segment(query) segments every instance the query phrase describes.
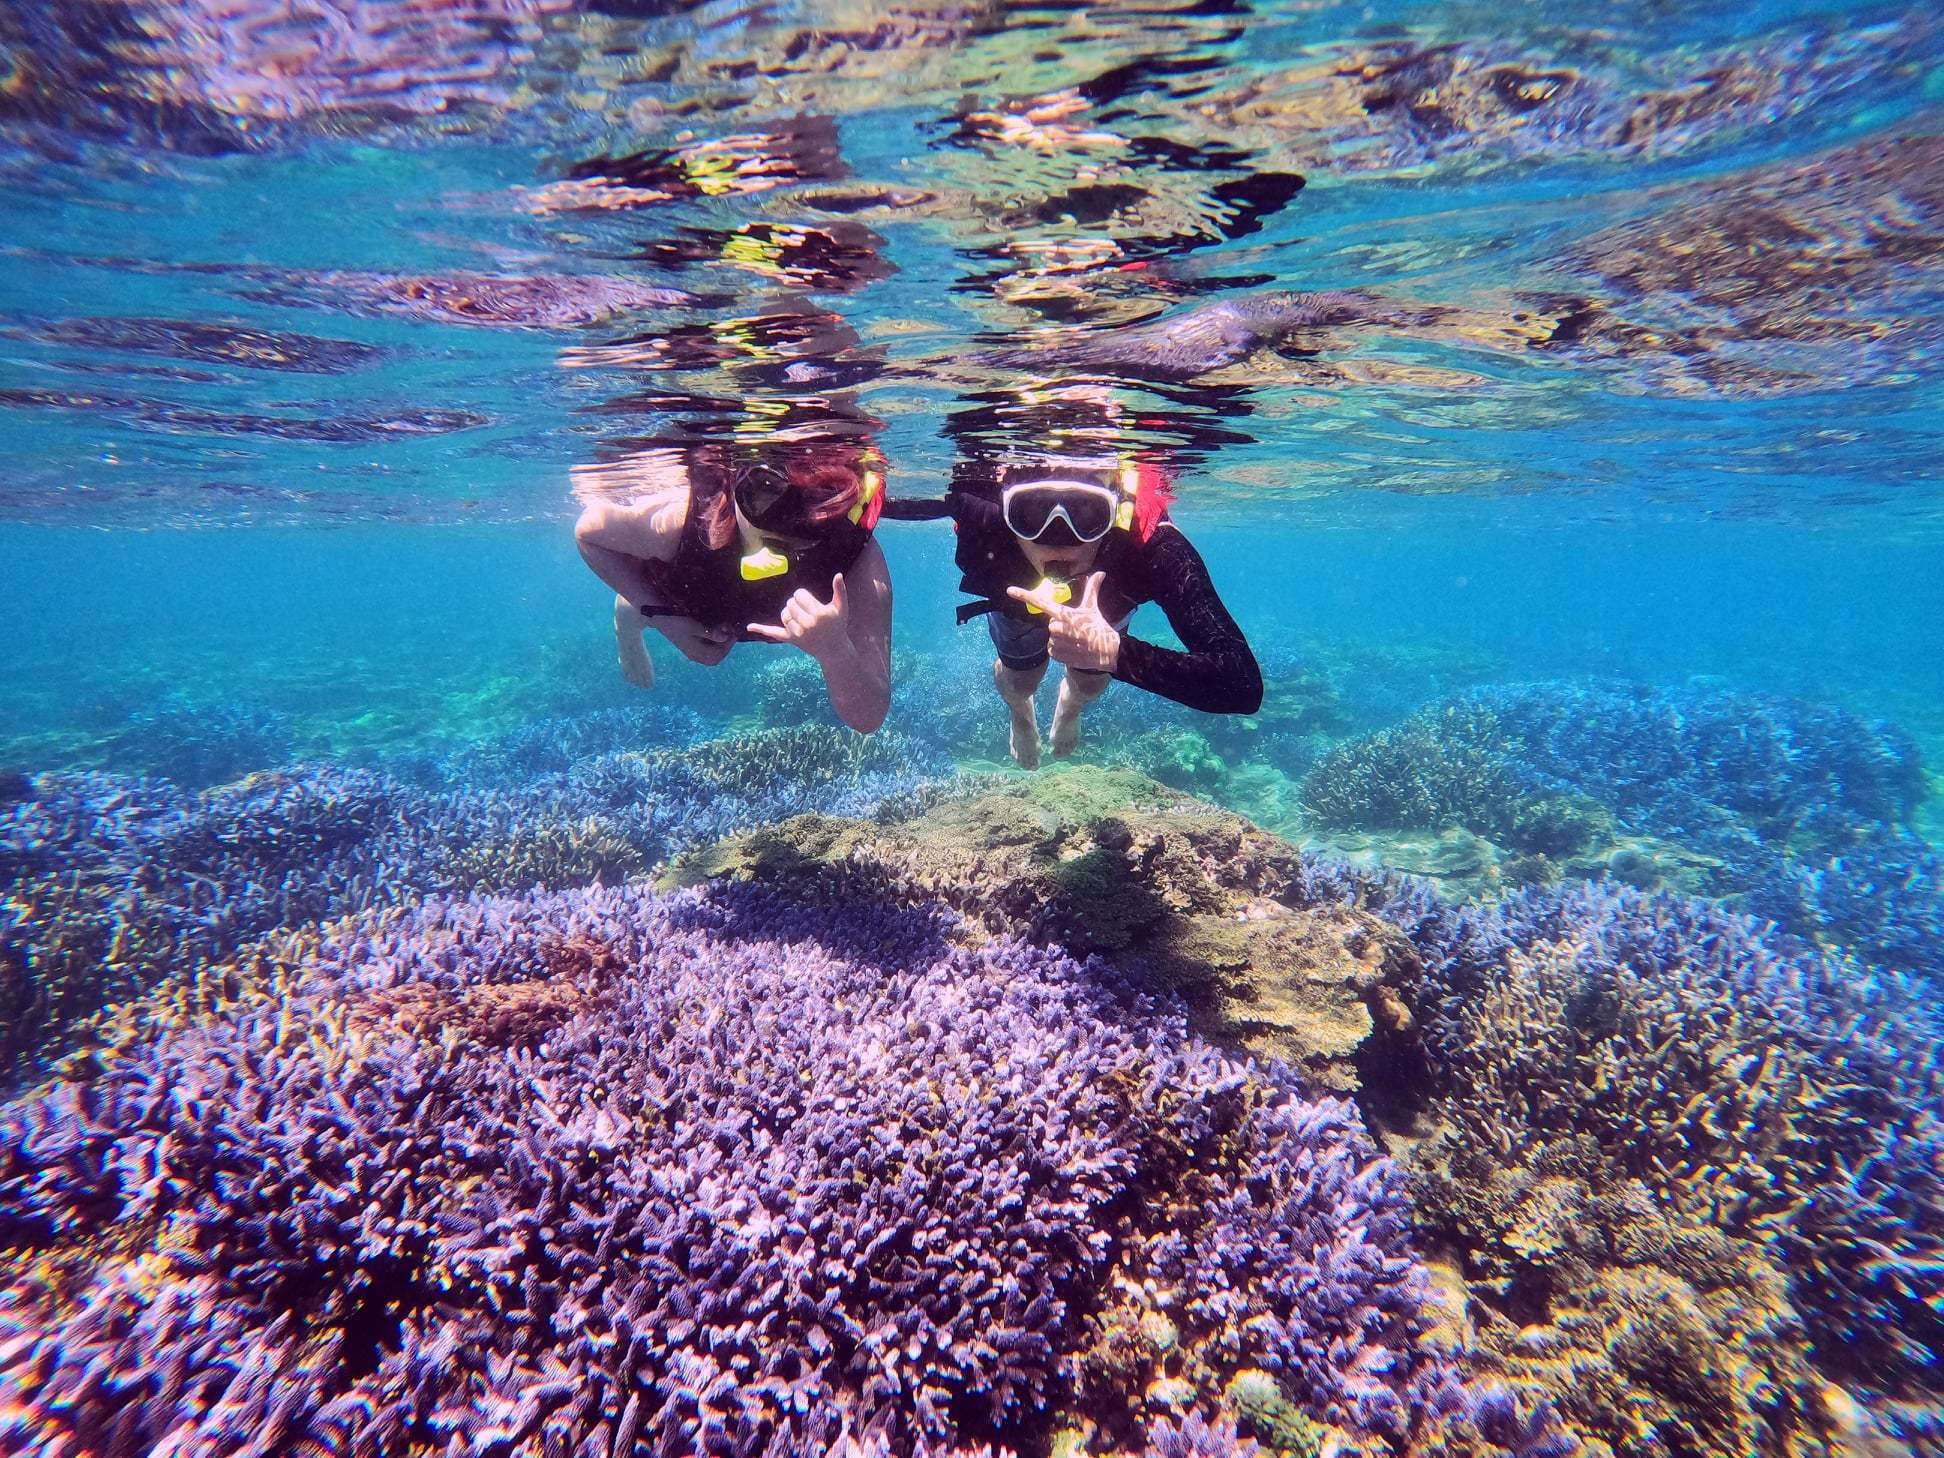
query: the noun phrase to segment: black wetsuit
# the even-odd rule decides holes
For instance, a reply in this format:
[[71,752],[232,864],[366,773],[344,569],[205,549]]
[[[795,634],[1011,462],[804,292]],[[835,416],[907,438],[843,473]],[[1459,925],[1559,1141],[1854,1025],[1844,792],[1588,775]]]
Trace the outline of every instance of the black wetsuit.
[[[1103,542],[1093,570],[1104,572],[1099,609],[1110,622],[1119,622],[1145,601],[1158,604],[1186,650],[1169,649],[1122,633],[1114,678],[1202,712],[1252,714],[1262,706],[1263,686],[1260,669],[1249,645],[1215,590],[1202,558],[1180,530],[1164,518],[1144,544],[1129,530],[1114,529]],[[1038,577],[1003,521],[997,501],[955,491],[946,497],[958,534],[957,562],[963,574],[961,588],[981,600],[961,609],[961,622],[988,610],[1019,620],[1032,618],[1024,605],[1006,595],[1007,586],[1031,587]]]

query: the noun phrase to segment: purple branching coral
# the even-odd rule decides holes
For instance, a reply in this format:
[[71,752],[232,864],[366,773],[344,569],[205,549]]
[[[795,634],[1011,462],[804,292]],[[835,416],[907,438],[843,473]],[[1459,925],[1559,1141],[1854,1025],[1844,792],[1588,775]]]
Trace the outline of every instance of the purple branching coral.
[[1421,710],[1396,726],[1338,745],[1304,782],[1303,803],[1314,825],[1347,829],[1466,827],[1508,847],[1604,875],[1625,873],[1633,853],[1611,856],[1615,832],[1673,842],[1702,858],[1691,866],[1698,891],[1743,898],[1742,906],[1805,938],[1852,949],[1864,960],[1902,970],[1944,975],[1937,934],[1944,921],[1938,854],[1906,827],[1925,793],[1921,756],[1911,736],[1891,723],[1866,721],[1836,707],[1713,690],[1643,691],[1553,682],[1474,689]]
[[[1074,1350],[1116,1275],[1187,1283],[1175,1308],[1185,1339],[1271,1369],[1311,1417],[1398,1447],[1468,1401],[1427,1333],[1424,1276],[1405,1245],[1400,1174],[1370,1146],[1348,1105],[1300,1100],[1283,1071],[1227,1061],[1095,966],[1015,943],[958,948],[937,913],[800,907],[748,890],[703,895],[596,890],[432,905],[344,925],[300,978],[127,1051],[90,1082],[66,1082],[0,1110],[0,1407],[9,1451],[396,1452],[411,1447],[531,1454],[890,1451],[1029,1439],[1049,1407],[1130,1401],[1078,1382]],[[1246,1452],[1193,1420],[1154,1439],[1158,1452]]]
[[445,790],[435,791],[374,771],[303,765],[192,794],[166,781],[96,774],[34,776],[0,813],[0,1087],[19,1085],[104,1007],[238,953],[254,939],[437,894],[622,882],[686,846],[805,810],[867,816],[887,799],[922,792],[946,771],[942,761],[895,735],[862,736],[820,726],[645,753],[604,752],[614,736],[642,723],[684,732],[689,720],[676,715],[649,719],[604,716],[510,739],[499,754],[454,758]]
[[[1808,1334],[1820,1367],[1866,1390],[1936,1404],[1935,1364],[1944,1356],[1944,1025],[1919,982],[1785,947],[1760,923],[1697,901],[1585,886],[1517,895],[1494,906],[1452,910],[1415,891],[1394,896],[1381,913],[1402,925],[1425,963],[1425,990],[1418,1009],[1441,1120],[1458,1133],[1449,1136],[1460,1224],[1492,1204],[1485,1185],[1502,1177],[1574,1179],[1599,1198],[1624,1202],[1629,1188],[1648,1192],[1677,1250],[1710,1246],[1725,1269],[1724,1237],[1786,1281],[1787,1307],[1759,1295],[1747,1299],[1774,1312],[1775,1342],[1787,1348],[1791,1325]],[[1505,1249],[1475,1253],[1481,1267],[1502,1266],[1516,1307],[1523,1270],[1544,1282],[1531,1225]],[[1526,1207],[1559,1209],[1560,1187],[1529,1184]]]

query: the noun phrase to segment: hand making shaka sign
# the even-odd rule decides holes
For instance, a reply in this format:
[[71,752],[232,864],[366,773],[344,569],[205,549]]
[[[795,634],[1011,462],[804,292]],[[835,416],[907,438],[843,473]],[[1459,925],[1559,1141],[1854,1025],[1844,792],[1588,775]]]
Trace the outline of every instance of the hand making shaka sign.
[[1112,674],[1117,664],[1121,634],[1099,609],[1099,596],[1105,573],[1096,571],[1087,577],[1079,604],[1056,602],[1051,585],[1043,583],[1031,591],[1014,586],[1007,589],[1011,597],[1041,609],[1048,617],[1048,651],[1051,658],[1074,670]]

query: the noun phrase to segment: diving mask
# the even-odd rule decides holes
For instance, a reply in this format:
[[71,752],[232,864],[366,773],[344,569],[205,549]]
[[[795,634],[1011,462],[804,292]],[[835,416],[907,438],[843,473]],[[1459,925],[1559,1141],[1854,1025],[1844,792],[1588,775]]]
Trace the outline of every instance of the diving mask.
[[1126,467],[1114,474],[1115,486],[1084,480],[1054,478],[1026,481],[1003,487],[1000,498],[1005,525],[1016,537],[1028,541],[1038,541],[1059,521],[1069,536],[1082,545],[1097,542],[1118,526],[1124,530],[1132,525],[1134,498],[1138,485],[1138,468]]

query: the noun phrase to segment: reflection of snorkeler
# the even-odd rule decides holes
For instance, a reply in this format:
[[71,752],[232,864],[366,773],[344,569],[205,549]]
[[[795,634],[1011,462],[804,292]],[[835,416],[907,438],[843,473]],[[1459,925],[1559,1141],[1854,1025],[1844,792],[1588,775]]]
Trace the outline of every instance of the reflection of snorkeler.
[[[981,599],[959,609],[960,622],[985,613],[996,649],[995,685],[1012,713],[1011,752],[1022,767],[1036,767],[1041,751],[1033,698],[1050,658],[1065,665],[1050,736],[1054,755],[1069,755],[1079,742],[1081,711],[1115,678],[1204,712],[1253,714],[1260,706],[1264,687],[1255,657],[1214,588],[1202,558],[1166,514],[1170,496],[1158,468],[1098,458],[1044,455],[995,464],[978,460],[962,464],[946,501],[957,530],[962,589]],[[1124,629],[1137,606],[1150,601],[1159,604],[1186,651],[1169,649],[1129,636]]]
[[740,640],[794,644],[819,662],[837,717],[860,733],[876,730],[888,712],[891,588],[883,553],[870,536],[883,502],[882,462],[873,451],[853,444],[767,444],[760,448],[711,443],[680,450],[643,451],[616,465],[580,468],[575,474],[576,492],[586,504],[576,527],[576,540],[589,567],[616,592],[615,627],[621,669],[630,682],[651,687],[654,672],[642,639],[644,619],[695,663],[719,664]]

